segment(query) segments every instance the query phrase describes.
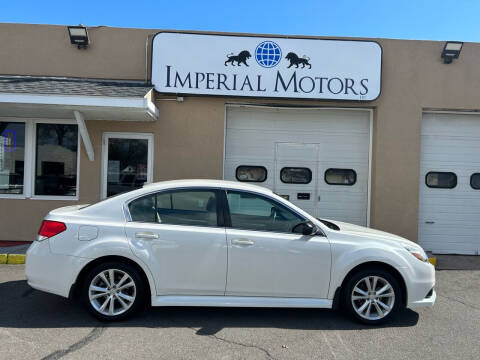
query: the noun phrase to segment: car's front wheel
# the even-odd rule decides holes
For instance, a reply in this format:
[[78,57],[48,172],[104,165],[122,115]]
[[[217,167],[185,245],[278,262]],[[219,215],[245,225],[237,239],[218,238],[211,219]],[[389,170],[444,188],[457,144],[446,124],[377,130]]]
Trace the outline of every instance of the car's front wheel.
[[144,302],[144,285],[141,276],[134,267],[127,264],[113,262],[101,264],[92,269],[86,276],[82,292],[83,301],[89,311],[96,317],[101,320],[108,321],[121,320],[127,318],[138,310]]
[[345,288],[344,295],[344,304],[346,308],[353,317],[359,321],[368,324],[379,324],[391,319],[402,306],[402,294],[397,280],[388,272],[382,269],[362,270],[352,276],[348,281]]

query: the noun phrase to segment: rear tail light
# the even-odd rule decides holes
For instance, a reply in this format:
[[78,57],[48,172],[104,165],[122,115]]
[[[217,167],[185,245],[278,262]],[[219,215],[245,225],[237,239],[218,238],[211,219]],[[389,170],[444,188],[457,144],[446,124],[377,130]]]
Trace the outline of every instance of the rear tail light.
[[62,222],[46,220],[45,219],[42,223],[38,233],[37,241],[41,241],[54,236],[66,230],[66,225]]

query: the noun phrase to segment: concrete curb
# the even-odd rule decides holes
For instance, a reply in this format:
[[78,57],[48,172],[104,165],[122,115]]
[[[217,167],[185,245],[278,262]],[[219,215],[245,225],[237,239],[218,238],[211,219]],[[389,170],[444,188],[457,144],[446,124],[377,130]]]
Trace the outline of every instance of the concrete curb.
[[25,264],[25,259],[26,255],[24,254],[0,254],[0,264]]

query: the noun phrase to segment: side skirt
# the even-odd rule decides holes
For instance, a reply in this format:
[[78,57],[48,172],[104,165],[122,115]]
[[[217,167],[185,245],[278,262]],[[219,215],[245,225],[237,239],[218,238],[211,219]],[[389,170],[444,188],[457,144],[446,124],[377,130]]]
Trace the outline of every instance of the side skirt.
[[332,308],[332,300],[311,298],[286,298],[264,297],[249,297],[227,296],[152,296],[152,306],[194,306],[217,307],[251,307],[294,308]]

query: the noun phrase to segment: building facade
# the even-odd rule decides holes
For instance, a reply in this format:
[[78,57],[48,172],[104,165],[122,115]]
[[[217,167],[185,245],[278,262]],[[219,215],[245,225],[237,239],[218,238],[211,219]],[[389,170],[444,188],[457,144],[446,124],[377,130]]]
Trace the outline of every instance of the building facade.
[[185,178],[207,178],[252,181],[269,188],[318,217],[350,222],[391,232],[419,242],[425,249],[439,253],[479,254],[480,248],[480,162],[477,152],[480,148],[480,71],[476,61],[480,56],[480,44],[464,43],[459,58],[446,65],[440,56],[445,42],[380,39],[345,39],[237,34],[185,33],[151,29],[88,28],[89,46],[81,49],[71,44],[66,26],[0,24],[0,229],[0,240],[33,240],[43,217],[51,208],[90,203],[149,182]]

